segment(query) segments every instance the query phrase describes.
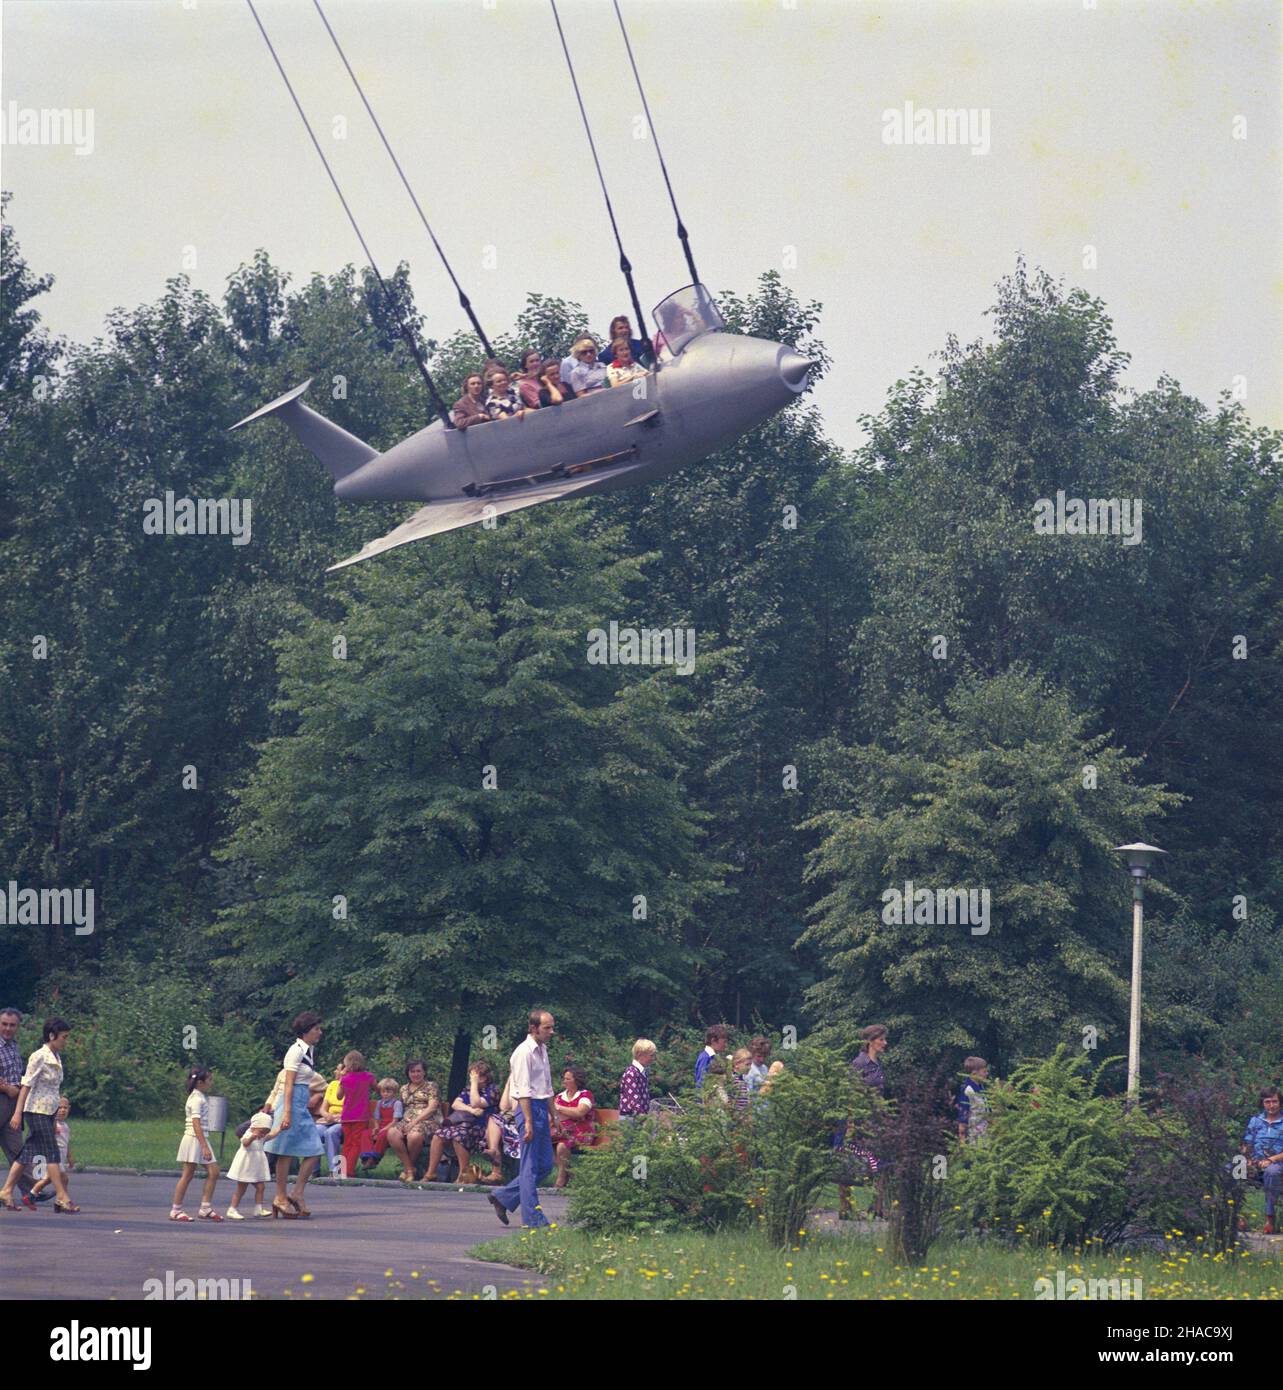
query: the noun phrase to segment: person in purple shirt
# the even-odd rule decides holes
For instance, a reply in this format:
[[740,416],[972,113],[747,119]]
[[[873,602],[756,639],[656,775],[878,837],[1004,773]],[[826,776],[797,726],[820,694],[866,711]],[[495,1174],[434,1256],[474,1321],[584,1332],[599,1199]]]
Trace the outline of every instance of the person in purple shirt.
[[[842,1149],[844,1157],[843,1171],[839,1179],[839,1220],[851,1218],[850,1188],[856,1171],[863,1165],[877,1179],[879,1165],[876,1155],[861,1145],[850,1131],[850,1125],[844,1124],[835,1136],[834,1147]],[[888,1044],[887,1038],[888,1030],[885,1025],[873,1024],[861,1031],[862,1047],[849,1065],[864,1083],[874,1088],[880,1096],[885,1095],[885,1077],[880,1059]],[[880,1214],[881,1202],[881,1191],[879,1186],[875,1200],[874,1215]]]
[[650,1039],[640,1038],[634,1044],[632,1050],[633,1060],[620,1078],[620,1094],[619,1111],[621,1118],[643,1118],[649,1111],[651,1102],[649,1077],[647,1070],[654,1062],[657,1054],[657,1047]]

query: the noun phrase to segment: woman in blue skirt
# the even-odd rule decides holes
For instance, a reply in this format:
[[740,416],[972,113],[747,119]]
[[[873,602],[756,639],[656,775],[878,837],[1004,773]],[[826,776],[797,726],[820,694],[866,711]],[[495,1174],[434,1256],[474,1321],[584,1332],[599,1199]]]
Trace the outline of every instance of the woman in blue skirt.
[[[273,1126],[281,1132],[264,1144],[265,1151],[276,1155],[276,1194],[273,1200],[273,1216],[292,1219],[312,1215],[302,1201],[307,1182],[315,1169],[323,1150],[320,1136],[308,1106],[311,1084],[316,1076],[313,1049],[322,1036],[320,1015],[307,1010],[292,1022],[296,1040],[286,1053],[283,1064],[284,1084],[274,1110]],[[300,1159],[298,1178],[292,1195],[286,1192],[292,1158]]]

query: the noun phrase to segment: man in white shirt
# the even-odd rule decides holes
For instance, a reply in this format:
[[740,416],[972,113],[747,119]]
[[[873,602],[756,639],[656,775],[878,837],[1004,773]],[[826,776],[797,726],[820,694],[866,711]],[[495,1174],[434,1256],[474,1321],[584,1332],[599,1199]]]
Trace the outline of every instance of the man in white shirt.
[[538,1180],[551,1172],[554,1162],[548,1107],[554,1092],[547,1044],[553,1035],[555,1020],[547,1011],[536,1009],[529,1014],[527,1038],[513,1051],[510,1060],[509,1093],[518,1110],[516,1121],[520,1138],[520,1168],[518,1177],[488,1196],[502,1224],[508,1225],[508,1214],[520,1205],[525,1227],[537,1227],[549,1224],[538,1202]]

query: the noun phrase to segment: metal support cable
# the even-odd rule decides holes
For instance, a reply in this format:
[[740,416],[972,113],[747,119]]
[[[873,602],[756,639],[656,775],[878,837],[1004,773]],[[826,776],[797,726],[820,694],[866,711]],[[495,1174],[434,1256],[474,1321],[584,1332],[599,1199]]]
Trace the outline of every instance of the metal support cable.
[[424,360],[418,344],[406,325],[384,278],[379,270],[336,178],[256,10],[252,0],[245,0],[248,6],[300,117],[332,184],[382,290],[385,302],[396,321],[399,330],[410,351],[427,387],[431,399],[446,428],[454,428],[450,413],[436,386]]
[[644,89],[642,84],[618,1],[614,0],[614,8],[649,128],[677,224],[677,231],[693,283],[700,283],[690,245],[688,232],[683,222],[676,200],[653,121]]
[[442,263],[458,294],[460,305],[469,319],[487,356],[494,357],[494,351],[472,308],[470,300],[462,288],[437,237],[434,232],[367,98],[363,89],[318,0],[313,0],[314,6],[389,156]]
[[599,181],[604,201],[620,255],[620,269],[626,280],[639,331],[648,351],[653,351],[649,336],[645,330],[645,321],[632,275],[632,267],[624,250],[612,204],[610,199],[593,136],[555,0],[550,0],[552,10]]

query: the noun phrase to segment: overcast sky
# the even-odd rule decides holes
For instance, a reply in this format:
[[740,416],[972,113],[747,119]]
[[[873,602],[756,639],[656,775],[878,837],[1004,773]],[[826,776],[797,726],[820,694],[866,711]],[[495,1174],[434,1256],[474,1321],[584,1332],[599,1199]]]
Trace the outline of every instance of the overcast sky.
[[[1283,426],[1283,184],[1279,3],[1274,0],[982,0],[981,4],[848,0],[620,0],[702,277],[712,290],[750,291],[761,271],[776,267],[803,299],[819,299],[834,369],[817,394],[832,438],[847,447],[860,442],[859,415],[880,409],[887,387],[956,334],[967,340],[984,331],[994,285],[1018,256],[1104,298],[1133,362],[1127,384],[1144,390],[1165,370],[1209,404],[1239,379],[1253,420]],[[58,280],[39,307],[51,330],[88,342],[110,309],[154,299],[195,250],[194,284],[219,297],[228,274],[261,247],[298,280],[364,258],[242,0],[2,0],[3,120],[10,137],[13,108],[72,108],[93,114],[93,150],[17,144],[0,147],[11,217],[31,267]],[[548,5],[542,0],[321,0],[484,325],[506,330],[531,290],[581,301],[600,330],[628,301]],[[255,0],[383,270],[408,259],[429,333],[442,337],[466,323],[445,277],[309,0]],[[562,0],[561,12],[645,309],[688,280],[650,141],[634,138],[640,107],[609,0]],[[956,145],[889,144],[887,111],[968,109],[976,140]]]

